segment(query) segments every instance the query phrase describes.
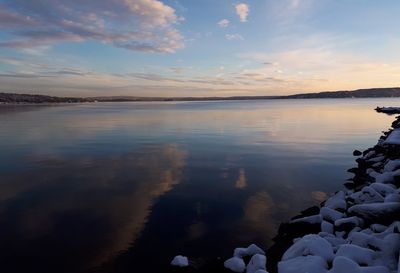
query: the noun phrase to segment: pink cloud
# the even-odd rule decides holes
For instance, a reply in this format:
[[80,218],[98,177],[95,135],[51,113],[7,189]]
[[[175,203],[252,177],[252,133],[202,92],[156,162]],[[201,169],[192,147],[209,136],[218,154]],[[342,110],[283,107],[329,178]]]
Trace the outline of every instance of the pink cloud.
[[35,1],[15,0],[7,2],[0,12],[0,28],[5,30],[14,35],[15,39],[0,43],[1,47],[27,48],[67,41],[80,42],[78,41],[93,40],[103,42],[131,50],[155,52],[171,52],[184,47],[183,38],[176,27],[179,20],[174,9],[158,0],[126,0],[122,1],[112,0],[98,0],[94,1],[86,0],[39,0]]

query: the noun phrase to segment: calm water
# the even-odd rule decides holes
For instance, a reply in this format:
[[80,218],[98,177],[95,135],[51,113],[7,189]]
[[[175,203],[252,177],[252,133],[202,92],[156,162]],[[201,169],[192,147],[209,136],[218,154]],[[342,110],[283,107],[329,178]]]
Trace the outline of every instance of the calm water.
[[[114,103],[56,106],[0,106],[0,272],[58,272],[162,272],[175,254],[183,254],[194,258],[229,257],[234,247],[254,242],[266,248],[270,245],[279,224],[308,206],[319,203],[329,193],[339,189],[346,178],[351,176],[344,171],[354,165],[353,148],[364,149],[376,143],[381,131],[389,127],[394,118],[372,111],[375,106],[400,105],[400,99],[364,99],[338,100],[298,100],[163,103]],[[146,268],[146,262],[151,262],[151,268]]]

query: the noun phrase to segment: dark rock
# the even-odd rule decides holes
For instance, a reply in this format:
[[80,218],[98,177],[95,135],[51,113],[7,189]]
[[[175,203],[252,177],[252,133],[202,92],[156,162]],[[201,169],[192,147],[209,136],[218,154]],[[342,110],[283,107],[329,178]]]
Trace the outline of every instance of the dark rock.
[[347,170],[347,172],[354,173],[355,174],[360,173],[360,169],[358,168],[351,168]]
[[[267,264],[267,268],[268,272],[273,273],[277,273],[277,264],[281,259],[284,253],[293,243],[293,239],[297,238],[302,237],[308,234],[318,234],[321,230],[321,224],[311,224],[302,222],[300,223],[283,223],[279,226],[278,235],[273,239],[275,243],[268,249],[266,254],[268,260]],[[309,211],[305,210],[309,213],[315,208],[311,207]]]
[[358,150],[354,150],[353,152],[353,156],[361,156],[362,154],[362,152]]
[[278,236],[274,238],[274,240],[278,239],[282,237],[289,237],[293,239],[298,237],[302,237],[307,234],[316,233],[320,232],[320,223],[312,224],[304,222],[297,222],[293,223],[285,223],[281,224],[279,228],[279,232]]
[[281,259],[286,250],[293,244],[292,238],[288,237],[282,237],[284,238],[280,238],[278,242],[273,245],[267,250],[266,254],[268,258],[267,259],[267,269],[269,273],[277,273],[277,265],[278,263]]
[[371,163],[366,161],[365,159],[361,158],[357,158],[356,161],[358,164],[358,168],[365,169],[369,168],[371,165]]
[[349,180],[345,182],[344,185],[346,188],[350,190],[355,188],[356,186],[356,185],[353,181]]
[[394,185],[398,188],[400,187],[400,175],[395,175],[394,177],[394,181],[391,183]]
[[363,151],[363,156],[367,155],[367,154],[375,149],[372,148],[368,148],[367,150]]
[[314,206],[310,207],[302,211],[301,212],[302,217],[315,215],[318,214],[319,214],[320,208],[317,206]]

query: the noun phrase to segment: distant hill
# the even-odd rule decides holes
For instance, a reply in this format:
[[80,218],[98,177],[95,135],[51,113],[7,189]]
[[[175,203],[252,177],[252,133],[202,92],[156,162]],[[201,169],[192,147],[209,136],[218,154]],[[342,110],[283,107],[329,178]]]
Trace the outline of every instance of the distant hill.
[[72,103],[85,102],[89,102],[94,101],[87,98],[65,97],[60,97],[41,95],[24,94],[8,93],[0,93],[0,104],[3,103],[3,104],[12,103]]
[[390,97],[400,97],[400,88],[396,87],[392,88],[382,88],[360,89],[352,91],[335,91],[327,92],[313,93],[299,94],[280,97],[280,98],[295,99],[299,99],[322,98],[367,98]]
[[116,96],[90,97],[85,98],[73,97],[60,97],[41,95],[6,93],[0,93],[0,104],[17,103],[68,103],[91,102],[111,102],[148,101],[205,101],[228,100],[248,100],[283,99],[303,99],[326,98],[367,98],[400,97],[400,87],[396,87],[392,88],[380,88],[362,89],[351,91],[337,91],[314,93],[309,93],[284,96],[245,96],[223,97],[155,97]]
[[254,100],[271,99],[278,98],[278,96],[243,96],[221,97],[144,97],[122,96],[105,96],[103,97],[92,97],[87,99],[95,100],[101,102],[109,102],[144,101],[210,101],[231,100]]

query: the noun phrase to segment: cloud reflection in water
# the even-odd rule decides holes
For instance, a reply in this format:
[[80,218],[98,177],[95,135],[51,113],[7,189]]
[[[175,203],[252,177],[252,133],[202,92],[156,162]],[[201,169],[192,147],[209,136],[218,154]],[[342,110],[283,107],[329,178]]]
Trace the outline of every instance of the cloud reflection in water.
[[[158,197],[169,191],[180,181],[187,154],[185,150],[173,144],[167,144],[140,151],[98,158],[87,156],[75,158],[60,158],[55,161],[51,158],[41,158],[42,167],[30,170],[28,180],[26,174],[11,173],[1,182],[0,192],[8,194],[2,196],[3,202],[0,208],[0,237],[3,269],[21,270],[31,268],[40,269],[44,272],[78,272],[100,265],[120,252],[133,245],[137,237],[145,225],[153,204]],[[20,259],[25,262],[16,264]]]

